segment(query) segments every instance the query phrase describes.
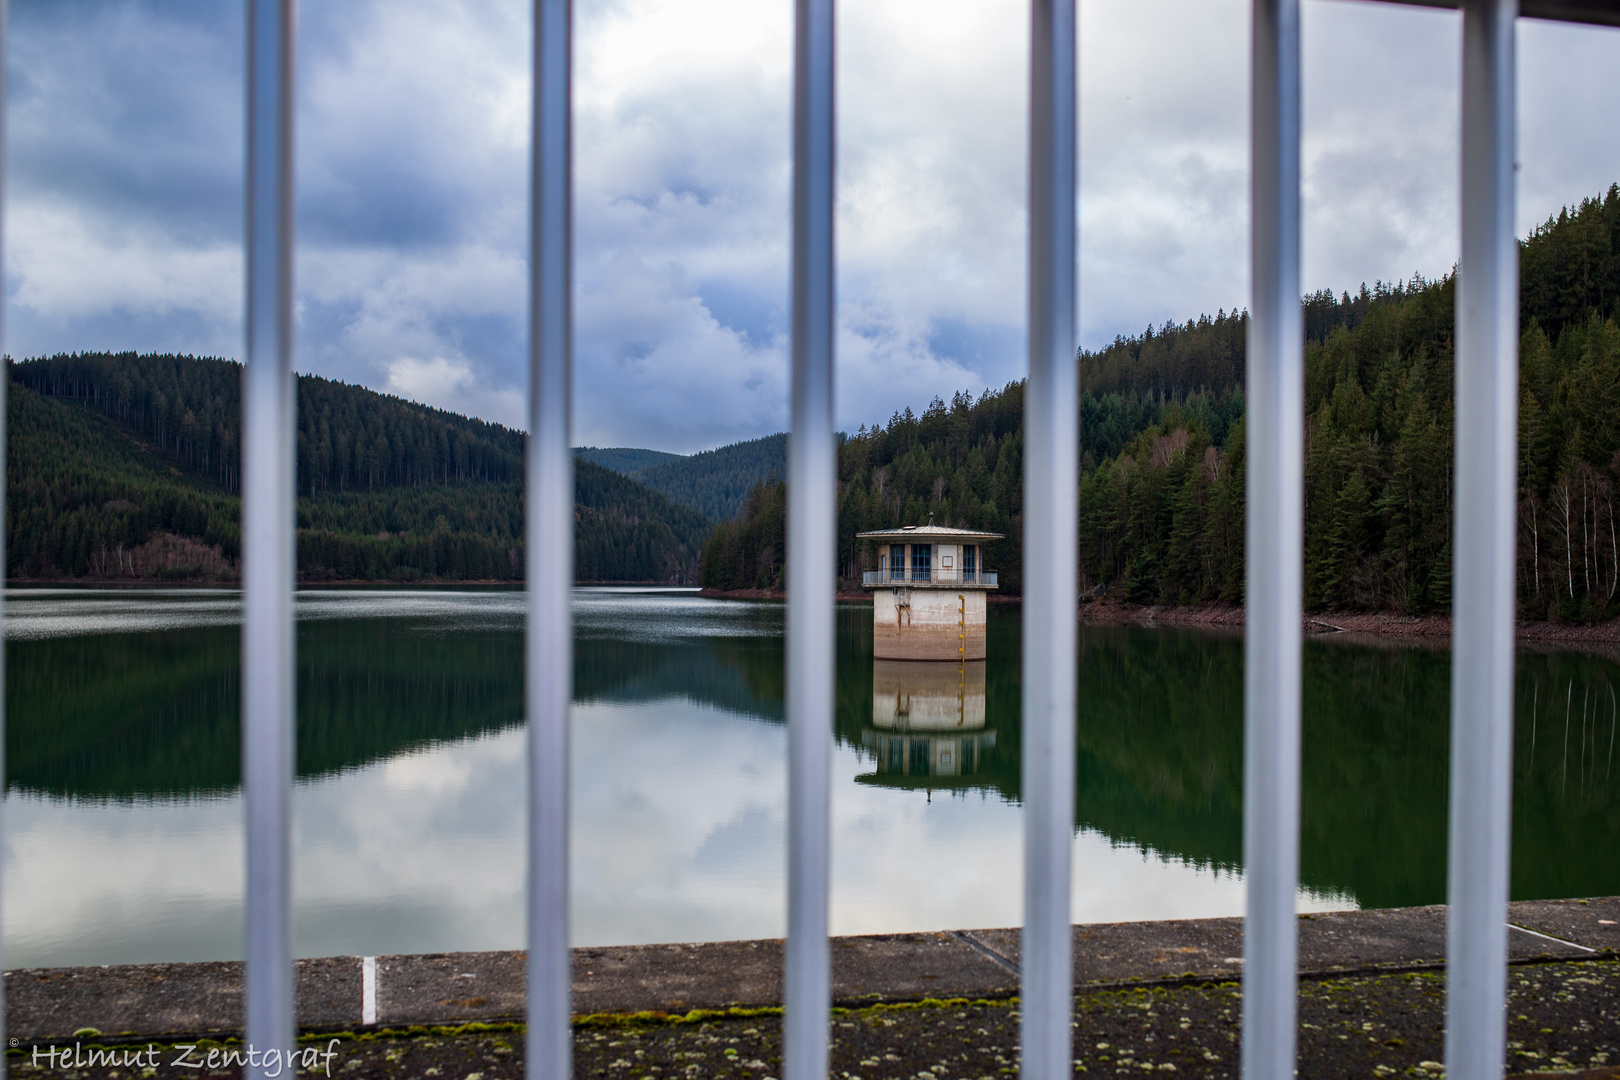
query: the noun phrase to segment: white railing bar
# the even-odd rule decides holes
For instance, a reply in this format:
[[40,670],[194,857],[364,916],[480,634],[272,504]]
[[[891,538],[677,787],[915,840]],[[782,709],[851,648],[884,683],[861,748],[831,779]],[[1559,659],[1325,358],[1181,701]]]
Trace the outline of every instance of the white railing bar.
[[[10,372],[0,371],[0,809],[3,805],[5,766],[5,675],[3,642],[5,562],[6,543],[5,492],[8,402],[7,395]],[[6,100],[4,79],[0,77],[0,251],[4,250],[3,222],[5,201],[4,178],[6,174],[5,131]],[[0,0],[0,72],[4,69],[8,7],[7,0]],[[5,1006],[4,979],[0,976],[0,1046],[5,1045]],[[0,972],[4,971],[3,948],[0,948]],[[0,835],[4,835],[4,817],[0,817]]]
[[1075,357],[1077,302],[1077,77],[1075,0],[1032,0],[1029,198],[1029,374],[1025,396],[1025,578],[1043,585],[1025,592],[1023,604],[1023,756],[1025,894],[1021,970],[1021,1075],[1041,1080],[1072,1076],[1072,993],[1070,891],[1075,762],[1077,610],[1078,372]]
[[[291,928],[291,800],[294,764],[295,648],[293,612],[295,573],[294,457],[295,385],[292,367],[294,0],[250,0],[247,12],[246,305],[246,359],[242,387],[243,489],[242,771],[246,814],[246,936],[245,1035],[249,1044],[262,1050],[291,1048],[295,1026]],[[269,1062],[262,1057],[247,1076],[269,1077]]]
[[830,770],[835,693],[836,445],[833,434],[835,105],[834,98],[834,0],[796,0],[793,125],[791,422],[788,463],[786,682],[788,729],[788,892],[784,1000],[784,1080],[824,1080],[828,1076],[830,1008],[829,897]]
[[569,835],[569,710],[573,674],[571,608],[573,569],[574,470],[571,443],[571,0],[534,0],[533,111],[531,179],[530,330],[526,505],[526,581],[525,696],[528,740],[527,1015],[527,1075],[548,1080],[569,1080],[571,1068],[568,839]]
[[1246,1080],[1292,1080],[1295,1060],[1296,920],[1299,832],[1303,506],[1303,329],[1301,304],[1300,157],[1300,0],[1254,0],[1252,34],[1252,302],[1247,361],[1247,460],[1244,814],[1244,868],[1246,883],[1243,994],[1242,1074]]
[[1452,704],[1449,858],[1447,1075],[1455,1080],[1501,1077],[1504,1061],[1512,737],[1518,369],[1518,251],[1515,233],[1515,0],[1471,0],[1463,6],[1461,174],[1462,252],[1457,282],[1455,392],[1456,507],[1454,545]]

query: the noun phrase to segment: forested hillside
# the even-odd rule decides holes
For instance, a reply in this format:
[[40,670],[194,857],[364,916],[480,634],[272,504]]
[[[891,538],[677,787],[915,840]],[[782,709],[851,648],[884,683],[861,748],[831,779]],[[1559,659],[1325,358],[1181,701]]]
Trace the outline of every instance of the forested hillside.
[[[522,480],[523,440],[521,432],[316,376],[297,376],[298,474],[300,495],[329,491],[368,490],[397,485]],[[235,492],[240,486],[240,365],[227,360],[156,354],[63,354],[12,364],[12,379],[41,394],[87,406],[157,449],[173,454],[176,464]]]
[[[1309,608],[1442,612],[1450,602],[1454,278],[1306,296],[1306,493],[1305,588]],[[1246,316],[1223,313],[1179,325],[1171,324],[1078,356],[1082,383],[1081,578],[1084,591],[1140,603],[1236,602],[1243,582],[1244,429],[1241,410]],[[1520,604],[1525,616],[1591,620],[1611,616],[1620,582],[1620,548],[1614,503],[1620,463],[1620,186],[1549,219],[1521,245]],[[839,567],[847,582],[872,561],[854,533],[926,520],[1005,532],[1009,539],[987,551],[988,567],[1002,570],[1003,589],[1020,590],[1022,385],[934,404],[920,418],[905,413],[845,441],[840,457]],[[780,583],[781,563],[757,555],[770,548],[759,529],[781,497],[762,495],[729,531],[717,531],[704,555],[702,580],[717,587],[743,580],[762,588]]]
[[770,479],[756,484],[749,493],[738,517],[720,522],[702,550],[698,579],[703,588],[731,591],[774,590],[782,588],[785,554],[786,487],[783,481]]
[[678,503],[694,510],[715,521],[724,521],[738,515],[752,487],[773,477],[780,478],[786,475],[787,436],[781,433],[736,443],[643,468],[631,473],[632,478]]
[[6,477],[7,573],[14,577],[85,576],[207,580],[234,576],[240,543],[238,500],[220,487],[179,472],[161,456],[126,437],[103,418],[38,395],[14,383],[8,391]]
[[655,465],[682,459],[682,455],[642,448],[614,448],[580,447],[574,449],[575,456],[601,466],[622,475],[631,476],[640,470]]
[[[1016,593],[1021,587],[1022,453],[1023,384],[1019,382],[978,397],[959,392],[949,404],[936,399],[920,417],[908,410],[891,418],[885,426],[862,427],[840,444],[839,573],[848,588],[858,583],[860,570],[873,568],[872,552],[856,536],[859,532],[925,522],[931,512],[939,523],[1003,533],[1006,539],[985,545],[986,568],[999,570],[1002,590]],[[1082,395],[1082,462],[1088,468],[1115,455],[1141,433],[1163,423],[1196,423],[1225,439],[1242,416],[1242,391],[1230,386],[1218,393],[1175,394],[1133,389]],[[785,489],[780,482],[766,482],[751,491],[737,520],[719,525],[705,549],[698,579],[705,587],[719,589],[780,589],[784,552]]]
[[574,449],[575,457],[593,462],[628,477],[713,520],[724,521],[737,516],[753,486],[785,476],[787,436],[783,433],[732,444],[688,456],[646,449],[585,447]]
[[[454,486],[399,487],[370,492],[327,493],[299,500],[299,567],[306,580],[386,579],[519,580],[523,578],[523,495],[520,484],[477,481]],[[698,555],[712,525],[706,518],[589,461],[576,461],[575,579],[582,582],[686,582],[693,579]]]
[[[181,356],[60,356],[13,364],[8,427],[8,573],[29,578],[222,579],[236,576],[239,553],[239,365]],[[298,571],[305,580],[520,580],[522,576],[522,434],[322,378],[300,376]],[[690,581],[711,523],[702,516],[587,460],[576,463],[576,575],[588,581]]]

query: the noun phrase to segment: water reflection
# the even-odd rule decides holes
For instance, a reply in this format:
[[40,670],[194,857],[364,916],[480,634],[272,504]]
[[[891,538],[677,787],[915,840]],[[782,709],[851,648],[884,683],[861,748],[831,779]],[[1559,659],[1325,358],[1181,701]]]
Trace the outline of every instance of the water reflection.
[[[233,592],[176,590],[106,593],[88,590],[14,590],[8,595],[7,776],[9,789],[79,799],[184,799],[231,792],[239,784],[239,598]],[[509,590],[476,592],[319,590],[298,594],[297,768],[300,779],[335,775],[404,753],[521,724],[522,593]],[[687,591],[581,589],[576,607],[575,700],[580,703],[685,700],[761,720],[782,717],[780,606],[713,603]]]
[[986,731],[986,661],[947,662],[876,659],[874,663],[871,725],[860,733],[860,744],[872,753],[877,771],[856,778],[858,783],[911,787],[950,786],[955,780],[974,777],[996,744],[996,731]]
[[[241,923],[237,597],[217,592],[105,593],[37,590],[8,596],[6,936],[14,963],[220,958],[235,955]],[[522,757],[521,700],[522,595],[511,590],[321,590],[300,595],[296,890],[301,954],[515,947],[521,944]],[[581,944],[780,935],[784,758],[781,605],[708,601],[686,591],[581,589],[576,598],[574,745],[574,930]],[[869,607],[840,605],[834,796],[834,926],[845,933],[1016,923],[1021,847],[1019,620],[1016,607],[991,608],[988,660],[966,664],[873,660]],[[1174,631],[1083,628],[1078,663],[1075,914],[1080,920],[1234,914],[1242,910],[1241,638]],[[1338,639],[1306,644],[1301,903],[1308,906],[1427,904],[1444,900],[1449,660],[1444,650]],[[1620,654],[1523,650],[1518,657],[1512,884],[1515,898],[1620,894],[1620,821],[1614,761],[1620,716]]]

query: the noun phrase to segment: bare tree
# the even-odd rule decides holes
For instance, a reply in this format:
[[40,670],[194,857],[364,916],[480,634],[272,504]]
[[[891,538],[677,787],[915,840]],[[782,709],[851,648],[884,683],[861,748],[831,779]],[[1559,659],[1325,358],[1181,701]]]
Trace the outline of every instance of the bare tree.
[[1521,526],[1528,526],[1531,554],[1530,566],[1532,573],[1533,596],[1540,597],[1539,570],[1540,559],[1539,546],[1538,500],[1533,490],[1526,488],[1521,492],[1520,515]]
[[1591,572],[1588,556],[1590,550],[1595,559],[1595,549],[1588,523],[1591,516],[1595,524],[1596,504],[1591,496],[1592,469],[1583,461],[1578,467],[1578,475],[1580,479],[1582,499],[1582,510],[1581,517],[1583,533],[1583,573],[1584,587],[1589,597],[1592,592]]
[[1608,591],[1608,599],[1612,600],[1614,596],[1617,582],[1620,582],[1620,542],[1616,538],[1616,527],[1612,491],[1606,501],[1608,506],[1611,537],[1611,546],[1612,564],[1614,568]]
[[1561,516],[1566,549],[1566,575],[1568,594],[1573,599],[1573,581],[1572,528],[1571,515],[1573,508],[1573,492],[1568,476],[1559,479],[1552,492],[1555,511]]

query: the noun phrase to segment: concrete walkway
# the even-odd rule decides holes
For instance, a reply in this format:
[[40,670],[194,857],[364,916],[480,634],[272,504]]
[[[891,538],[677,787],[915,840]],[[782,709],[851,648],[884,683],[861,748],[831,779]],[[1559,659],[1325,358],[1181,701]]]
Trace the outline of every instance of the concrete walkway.
[[[241,964],[198,963],[6,971],[7,1035],[23,1044],[60,1040],[82,1030],[127,1037],[234,1033],[241,1028]],[[524,978],[521,952],[304,959],[297,966],[298,1023],[306,1031],[360,1031],[390,1026],[512,1020],[523,1014]],[[574,1007],[579,1015],[778,1005],[782,978],[779,940],[701,944],[577,949],[574,956]],[[1003,929],[838,938],[833,941],[834,997],[841,1004],[855,1007],[948,998],[1005,1000],[1018,992],[1019,931]],[[1165,989],[1234,981],[1241,973],[1242,925],[1240,918],[1082,925],[1074,928],[1074,973],[1077,989],[1087,992],[1146,985]],[[1302,973],[1320,978],[1432,970],[1444,966],[1445,908],[1431,907],[1301,916],[1298,961]],[[1515,961],[1615,958],[1620,952],[1620,897],[1585,900],[1521,902],[1511,907],[1510,951]]]

